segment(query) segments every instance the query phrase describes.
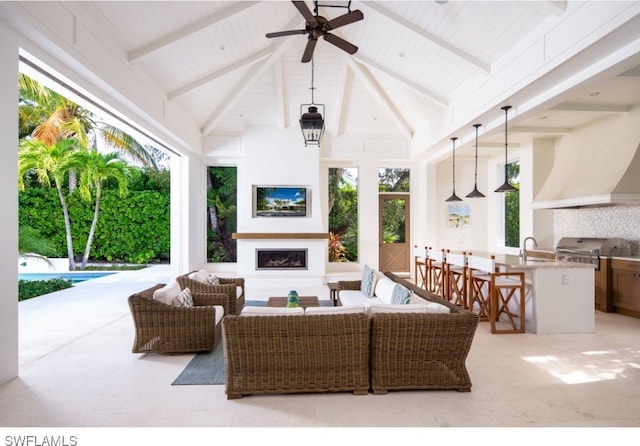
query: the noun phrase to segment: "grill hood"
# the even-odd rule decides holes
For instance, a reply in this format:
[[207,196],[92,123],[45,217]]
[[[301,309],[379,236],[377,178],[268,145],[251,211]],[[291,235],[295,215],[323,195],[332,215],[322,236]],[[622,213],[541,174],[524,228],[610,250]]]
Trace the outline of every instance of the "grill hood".
[[618,204],[640,204],[640,125],[640,108],[636,108],[632,112],[601,121],[596,124],[574,132],[564,137],[556,142],[553,165],[548,177],[535,197],[532,208],[536,209],[580,207],[585,206],[602,206]]

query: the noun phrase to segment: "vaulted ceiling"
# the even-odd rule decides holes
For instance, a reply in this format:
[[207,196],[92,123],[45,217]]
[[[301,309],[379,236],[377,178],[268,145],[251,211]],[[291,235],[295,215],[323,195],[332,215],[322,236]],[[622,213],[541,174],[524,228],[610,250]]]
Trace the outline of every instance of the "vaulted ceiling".
[[[314,99],[325,106],[326,132],[333,137],[402,138],[413,141],[416,134],[433,132],[434,126],[455,118],[451,116],[454,106],[485,85],[489,77],[566,16],[577,5],[564,1],[320,1],[318,14],[330,19],[354,10],[362,11],[364,19],[341,27],[331,32],[360,48],[352,56],[324,39],[319,39],[312,63],[300,62],[308,40],[306,34],[266,39],[266,33],[305,28],[305,19],[294,5],[287,1],[175,1],[137,1],[64,2],[64,7],[91,27],[91,31],[117,54],[121,54],[136,71],[154,80],[164,93],[167,101],[180,107],[199,127],[203,136],[241,134],[247,126],[265,125],[282,127],[297,126],[302,104],[311,102],[312,65],[314,69]],[[591,84],[547,108],[525,116],[512,131],[527,134],[560,134],[606,113],[619,112],[640,103],[640,72],[628,70],[624,78],[612,76],[599,85]],[[483,135],[484,144],[503,140],[495,124],[503,117],[497,104],[492,110],[477,110],[476,117],[494,121],[494,132]],[[442,134],[429,140],[446,140],[449,134]],[[314,3],[307,0],[306,5],[313,11]]]

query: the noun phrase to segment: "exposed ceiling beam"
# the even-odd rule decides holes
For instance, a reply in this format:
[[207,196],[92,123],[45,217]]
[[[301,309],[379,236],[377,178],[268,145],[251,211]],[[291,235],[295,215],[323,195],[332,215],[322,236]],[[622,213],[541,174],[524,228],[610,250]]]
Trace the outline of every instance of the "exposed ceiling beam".
[[343,132],[345,124],[346,99],[346,86],[349,73],[347,64],[342,64],[338,79],[335,100],[336,105],[334,114],[333,129],[335,136],[340,136]]
[[567,1],[565,0],[554,1],[552,0],[548,0],[545,2],[552,14],[559,16],[566,12],[567,5]]
[[364,6],[370,8],[386,18],[393,21],[443,49],[460,58],[465,62],[470,64],[481,70],[486,74],[490,74],[490,65],[433,34],[416,25],[408,20],[396,14],[381,6],[376,2],[359,2]]
[[259,1],[244,1],[240,2],[236,2],[229,7],[218,13],[203,18],[195,22],[181,28],[173,32],[160,37],[146,44],[130,50],[127,54],[128,61],[132,63],[145,56],[202,30],[212,26],[232,17],[260,3]]
[[442,106],[447,107],[449,106],[449,102],[447,99],[432,91],[424,88],[416,83],[409,80],[399,75],[395,72],[380,64],[362,55],[356,54],[354,56],[358,61],[387,75],[409,87],[420,94]]
[[288,124],[287,116],[286,103],[283,72],[282,58],[279,58],[275,63],[275,78],[276,100],[277,121],[280,129],[286,129]]
[[550,110],[559,111],[574,111],[581,112],[579,111],[590,112],[603,112],[626,113],[631,111],[632,106],[624,105],[620,106],[616,105],[604,104],[595,104],[575,103],[565,102],[550,108]]
[[255,63],[266,58],[274,51],[270,47],[258,52],[257,52],[219,70],[209,74],[188,84],[178,88],[172,91],[167,94],[168,99],[172,100],[179,96],[184,94],[234,71]]
[[[563,134],[570,134],[574,130],[570,127],[554,127],[546,126],[548,127],[540,126],[514,126],[509,129],[509,132],[518,133],[525,133],[538,134],[542,133]],[[511,146],[511,144],[508,145]]]
[[229,111],[235,105],[263,74],[269,68],[273,65],[287,48],[290,47],[294,39],[281,39],[274,44],[274,48],[270,56],[261,62],[255,69],[251,70],[241,79],[236,88],[230,90],[220,103],[219,107],[212,113],[202,127],[202,135],[206,136],[213,131],[226,115]]
[[367,68],[361,65],[350,55],[343,55],[343,56],[352,70],[356,75],[364,84],[379,100],[390,112],[392,116],[400,126],[406,136],[410,139],[413,137],[413,130],[404,118],[392,100],[388,97],[384,91],[376,81]]

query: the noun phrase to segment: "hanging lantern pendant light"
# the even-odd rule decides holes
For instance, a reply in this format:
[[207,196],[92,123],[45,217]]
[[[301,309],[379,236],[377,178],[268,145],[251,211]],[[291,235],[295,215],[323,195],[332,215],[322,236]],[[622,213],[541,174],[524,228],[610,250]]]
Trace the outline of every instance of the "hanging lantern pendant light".
[[[301,117],[299,121],[305,142],[305,147],[311,145],[319,146],[325,129],[324,126],[324,117],[323,119],[324,108],[324,104],[316,104],[314,101],[314,61],[312,57],[311,64],[311,104],[301,104]],[[304,112],[304,108],[308,108],[308,111]]]
[[447,202],[458,201],[462,201],[462,199],[456,195],[455,188],[455,142],[457,139],[457,137],[453,137],[451,138],[453,145],[453,164],[452,162],[453,170],[453,191],[452,195],[448,198],[446,200]]
[[504,176],[504,183],[494,191],[497,192],[504,192],[517,191],[518,189],[513,186],[513,185],[509,183],[508,178],[508,166],[507,168],[508,161],[508,157],[507,150],[508,146],[507,141],[507,120],[508,110],[512,107],[508,105],[500,108],[505,111],[505,153]]
[[482,124],[474,124],[473,127],[475,127],[475,166],[474,183],[474,187],[473,191],[469,193],[466,197],[471,198],[481,198],[486,196],[480,192],[477,187],[477,182],[478,160],[478,129]]

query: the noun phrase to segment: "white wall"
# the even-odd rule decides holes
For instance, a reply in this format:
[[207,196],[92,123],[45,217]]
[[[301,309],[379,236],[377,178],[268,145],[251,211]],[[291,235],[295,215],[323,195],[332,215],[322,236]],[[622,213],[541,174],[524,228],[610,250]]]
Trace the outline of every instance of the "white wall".
[[[453,192],[453,172],[451,159],[445,160],[437,164],[436,168],[437,182],[437,190],[433,207],[435,211],[434,219],[437,232],[436,237],[428,241],[430,246],[436,249],[449,249],[453,251],[487,251],[486,239],[488,230],[487,201],[492,199],[493,193],[487,189],[487,163],[479,160],[478,167],[478,189],[487,197],[483,198],[467,198],[466,195],[472,191],[474,186],[474,174],[475,166],[473,158],[464,158],[456,157],[455,186],[456,195],[463,200],[458,202],[447,202],[446,200]],[[465,227],[450,227],[448,218],[449,212],[449,206],[461,206],[469,206],[470,216],[470,224]]]
[[16,38],[4,27],[0,26],[0,99],[0,169],[0,188],[3,192],[0,199],[0,207],[3,212],[3,217],[0,221],[0,251],[4,253],[0,258],[0,281],[3,285],[3,291],[0,295],[0,384],[18,376],[18,245],[17,241],[18,227],[17,177],[18,117],[18,89],[17,84],[18,62],[18,50]]

